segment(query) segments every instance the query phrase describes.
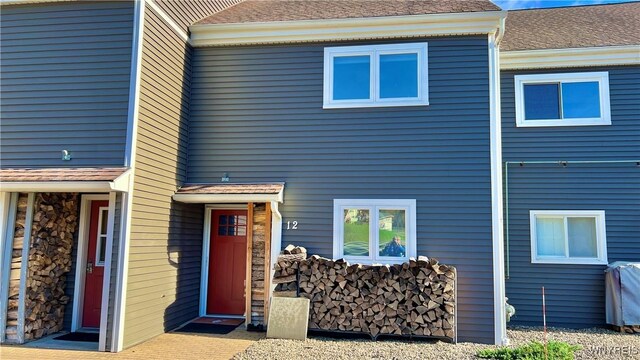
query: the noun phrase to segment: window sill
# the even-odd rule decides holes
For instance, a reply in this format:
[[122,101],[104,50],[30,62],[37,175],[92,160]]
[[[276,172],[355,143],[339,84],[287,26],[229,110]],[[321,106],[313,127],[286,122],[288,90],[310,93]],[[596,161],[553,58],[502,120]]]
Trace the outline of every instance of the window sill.
[[531,262],[533,264],[545,264],[566,265],[608,265],[608,261],[601,259],[532,259]]
[[517,122],[517,127],[558,127],[581,126],[602,126],[611,125],[611,119],[573,119],[569,120],[565,119],[563,120],[529,120],[521,121]]
[[[343,257],[342,259],[346,261],[351,265],[355,264],[370,265],[387,265],[402,264],[409,261],[409,257],[405,258],[399,258],[391,260],[392,259],[386,260],[375,260],[367,259],[369,260],[357,259],[352,259]],[[336,260],[338,259],[334,259],[334,261]]]
[[359,108],[366,108],[389,107],[397,107],[420,106],[428,106],[430,102],[426,101],[408,101],[404,102],[381,102],[373,103],[375,102],[365,103],[323,103],[323,109],[336,109]]

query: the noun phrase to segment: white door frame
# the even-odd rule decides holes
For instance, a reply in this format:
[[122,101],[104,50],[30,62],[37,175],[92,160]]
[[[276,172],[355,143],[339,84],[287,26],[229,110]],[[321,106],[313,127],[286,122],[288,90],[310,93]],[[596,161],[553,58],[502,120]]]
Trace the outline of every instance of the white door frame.
[[[82,327],[82,313],[84,302],[85,279],[87,259],[88,244],[91,214],[91,201],[109,201],[109,194],[93,194],[91,195],[81,195],[81,202],[79,222],[78,241],[76,260],[75,282],[74,287],[71,332],[76,331]],[[106,308],[101,308],[101,320],[106,317]],[[112,204],[109,202],[109,218],[113,218]],[[109,236],[108,236],[106,249],[109,254],[109,244],[113,242],[109,240]],[[108,296],[108,290],[105,294],[104,287],[102,297]],[[113,233],[112,229],[108,229],[108,234]],[[101,325],[100,330],[101,338],[103,330]]]
[[211,218],[211,210],[247,210],[247,204],[223,204],[219,205],[211,204],[206,205],[204,210],[202,254],[201,269],[200,299],[199,314],[201,317],[209,315],[206,310],[207,306],[208,286],[208,272],[210,259],[209,258],[210,250]]

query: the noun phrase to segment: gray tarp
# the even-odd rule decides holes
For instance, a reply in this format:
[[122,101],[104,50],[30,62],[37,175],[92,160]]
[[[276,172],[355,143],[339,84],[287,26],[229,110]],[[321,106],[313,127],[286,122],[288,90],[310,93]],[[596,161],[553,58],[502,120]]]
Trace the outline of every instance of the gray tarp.
[[629,325],[640,325],[640,263],[618,261],[610,264],[606,271],[606,317],[607,323],[618,326]]

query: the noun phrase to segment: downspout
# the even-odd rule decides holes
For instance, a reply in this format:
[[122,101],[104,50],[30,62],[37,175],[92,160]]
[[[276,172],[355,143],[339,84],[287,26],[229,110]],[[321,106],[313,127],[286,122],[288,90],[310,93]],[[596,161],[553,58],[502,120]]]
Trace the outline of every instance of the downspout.
[[496,34],[495,44],[498,49],[504,35],[506,27],[506,16],[500,19],[500,21]]
[[565,167],[571,164],[621,164],[634,163],[640,168],[640,159],[637,160],[590,160],[568,161],[506,161],[504,168],[505,176],[504,174],[505,200],[504,198],[505,205],[504,209],[505,213],[505,243],[506,248],[505,261],[505,275],[506,279],[510,279],[510,252],[509,248],[510,244],[509,217],[509,180],[508,176],[509,166],[512,165],[517,164],[521,166],[528,165],[556,165]]
[[495,32],[488,34],[489,85],[490,135],[491,185],[491,231],[493,279],[494,345],[508,345],[509,341],[506,330],[506,314],[505,273],[503,205],[502,146],[500,76],[499,53],[498,43],[504,33],[503,29],[505,14],[500,19]]

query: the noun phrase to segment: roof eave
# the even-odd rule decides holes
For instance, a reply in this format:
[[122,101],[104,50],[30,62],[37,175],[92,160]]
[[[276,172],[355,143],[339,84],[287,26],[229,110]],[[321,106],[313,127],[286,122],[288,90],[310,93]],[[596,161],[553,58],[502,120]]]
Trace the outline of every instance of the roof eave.
[[216,46],[297,43],[327,41],[338,41],[433,36],[485,34],[492,34],[496,32],[501,22],[507,15],[506,11],[477,12],[396,16],[357,18],[309,20],[249,23],[211,24],[197,24],[190,27],[192,44],[197,47]]
[[0,181],[0,190],[3,192],[129,192],[129,178],[131,175],[131,170],[128,170],[111,181],[105,180],[101,181],[89,180],[55,181]]
[[556,49],[522,50],[512,51],[501,51],[500,56],[500,64],[501,70],[535,69],[554,68],[583,67],[602,66],[635,65],[640,65],[640,45],[625,45],[621,46],[610,46]]
[[173,195],[173,200],[184,203],[197,203],[206,204],[227,203],[266,202],[274,202],[283,203],[283,193],[282,191],[276,194],[259,194],[261,193],[253,194],[188,194],[190,193],[182,194],[178,193]]

